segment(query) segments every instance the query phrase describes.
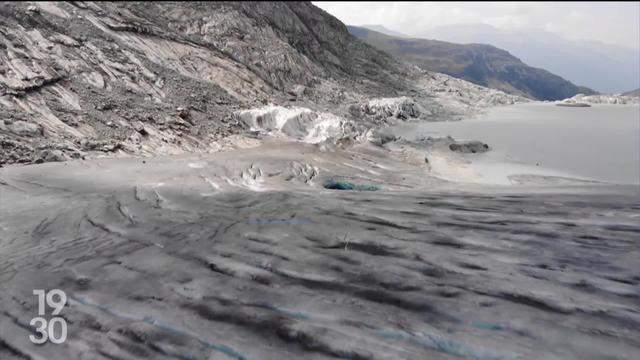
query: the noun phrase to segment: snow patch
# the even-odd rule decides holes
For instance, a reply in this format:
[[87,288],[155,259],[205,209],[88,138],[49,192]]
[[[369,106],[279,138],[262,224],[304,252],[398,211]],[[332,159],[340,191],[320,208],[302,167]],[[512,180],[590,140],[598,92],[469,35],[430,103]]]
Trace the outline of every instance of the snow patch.
[[259,108],[246,110],[236,113],[238,119],[253,131],[270,132],[279,132],[292,139],[307,143],[319,143],[331,138],[339,138],[344,136],[344,120],[334,114],[313,111],[307,108],[297,107],[286,108],[282,106],[269,105]]
[[591,95],[577,94],[577,95],[557,102],[557,103],[572,104],[576,103],[599,104],[640,104],[640,97],[627,96],[619,94],[611,95]]

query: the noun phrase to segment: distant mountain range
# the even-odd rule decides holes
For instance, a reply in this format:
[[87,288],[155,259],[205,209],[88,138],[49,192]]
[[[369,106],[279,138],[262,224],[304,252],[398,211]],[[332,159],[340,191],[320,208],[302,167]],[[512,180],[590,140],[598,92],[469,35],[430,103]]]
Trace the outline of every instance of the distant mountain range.
[[464,44],[473,43],[489,44],[508,51],[529,65],[545,69],[575,83],[584,85],[603,93],[619,93],[640,87],[640,50],[628,48],[595,41],[579,40],[570,40],[550,32],[531,29],[519,31],[509,31],[500,29],[484,24],[457,24],[432,28],[421,34],[419,37]]
[[579,93],[588,94],[595,94],[592,89],[576,85],[548,71],[529,66],[508,52],[490,45],[476,44],[468,44],[464,45],[435,40],[417,39],[388,35],[389,31],[384,28],[378,28],[388,34],[372,30],[369,24],[369,28],[352,26],[348,26],[349,31],[355,36],[377,48],[418,66],[424,69],[440,72],[484,86],[501,90],[506,92],[540,100],[556,100],[571,97]]
[[640,88],[627,92],[623,93],[623,95],[628,96],[633,96],[640,97]]
[[382,25],[376,24],[372,24],[370,25],[364,25],[358,26],[364,28],[365,28],[369,30],[375,31],[386,35],[404,38],[410,38],[410,36],[406,34],[390,29]]

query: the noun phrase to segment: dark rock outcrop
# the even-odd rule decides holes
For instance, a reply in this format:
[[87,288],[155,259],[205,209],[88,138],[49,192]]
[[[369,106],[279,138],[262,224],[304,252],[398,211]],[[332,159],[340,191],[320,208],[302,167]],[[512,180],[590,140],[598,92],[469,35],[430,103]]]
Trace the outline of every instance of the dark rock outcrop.
[[451,151],[463,153],[481,153],[489,151],[489,146],[483,142],[477,141],[468,141],[466,142],[456,142],[449,145],[449,148]]

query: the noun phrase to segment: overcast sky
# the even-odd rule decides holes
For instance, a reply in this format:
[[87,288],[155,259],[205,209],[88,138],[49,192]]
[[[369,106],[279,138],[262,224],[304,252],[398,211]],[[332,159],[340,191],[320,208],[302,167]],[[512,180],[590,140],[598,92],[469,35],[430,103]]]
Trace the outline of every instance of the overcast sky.
[[314,4],[335,16],[343,22],[350,25],[359,25],[378,24],[417,38],[430,27],[455,24],[473,24],[482,23],[509,30],[520,30],[531,28],[550,31],[569,39],[580,39],[595,40],[640,49],[640,2],[602,2],[544,3],[528,2],[524,3],[494,2],[479,3],[463,2],[427,2],[423,3],[407,2],[314,2]]

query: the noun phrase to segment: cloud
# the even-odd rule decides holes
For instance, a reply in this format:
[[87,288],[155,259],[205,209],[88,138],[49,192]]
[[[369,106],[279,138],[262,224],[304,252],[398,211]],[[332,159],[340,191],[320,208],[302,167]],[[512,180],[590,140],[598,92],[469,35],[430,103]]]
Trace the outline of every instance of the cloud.
[[353,25],[379,24],[394,30],[413,36],[419,37],[432,27],[456,24],[487,24],[501,29],[512,30],[534,29],[549,31],[569,39],[582,39],[593,40],[640,49],[640,2],[551,2],[547,3],[519,2],[515,3],[511,2],[431,2],[427,3],[409,2],[316,2],[314,4],[335,16],[345,23]]

